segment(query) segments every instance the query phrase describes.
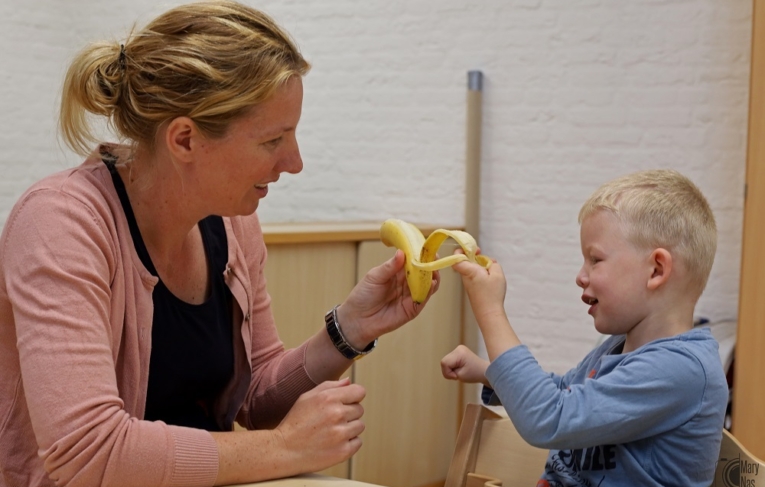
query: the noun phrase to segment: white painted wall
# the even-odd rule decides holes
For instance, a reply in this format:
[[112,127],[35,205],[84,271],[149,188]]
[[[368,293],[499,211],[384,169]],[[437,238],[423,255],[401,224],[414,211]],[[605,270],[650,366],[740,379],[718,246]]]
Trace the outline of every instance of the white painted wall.
[[[481,241],[485,253],[499,259],[509,275],[507,310],[520,335],[547,369],[561,372],[574,365],[598,339],[573,280],[581,262],[576,217],[580,204],[602,181],[642,168],[668,167],[680,170],[700,185],[713,206],[720,231],[719,250],[708,288],[699,304],[697,313],[715,319],[734,317],[737,313],[746,139],[751,18],[751,0],[486,0],[474,3],[463,0],[245,0],[273,15],[294,37],[314,67],[306,79],[304,115],[299,132],[305,164],[302,175],[282,177],[259,209],[263,221],[380,220],[390,217],[455,226],[463,225],[465,101],[466,71],[479,68],[485,74]],[[122,39],[135,19],[141,24],[177,2],[94,0],[0,0],[0,226],[23,189],[42,176],[78,162],[60,147],[55,136],[58,93],[68,59],[88,40]]]

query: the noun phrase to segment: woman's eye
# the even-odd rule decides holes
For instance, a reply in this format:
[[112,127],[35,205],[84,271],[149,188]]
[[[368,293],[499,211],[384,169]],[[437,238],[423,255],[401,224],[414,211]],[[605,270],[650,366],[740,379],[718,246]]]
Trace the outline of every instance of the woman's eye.
[[280,143],[282,139],[281,135],[280,137],[275,138],[265,142],[265,146],[266,145],[273,147],[274,147]]

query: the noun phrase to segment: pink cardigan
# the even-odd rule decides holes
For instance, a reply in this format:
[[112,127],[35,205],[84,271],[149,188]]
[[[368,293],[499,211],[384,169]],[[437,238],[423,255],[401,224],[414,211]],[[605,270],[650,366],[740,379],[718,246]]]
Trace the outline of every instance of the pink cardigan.
[[[205,431],[143,420],[151,349],[152,291],[157,281],[143,266],[134,249],[128,225],[107,168],[98,157],[91,157],[80,166],[51,176],[34,185],[20,199],[8,217],[0,243],[0,487],[64,485],[177,486],[212,486],[218,472],[218,452],[212,436]],[[224,219],[228,240],[228,267],[224,278],[235,299],[235,321],[241,332],[235,335],[235,374],[215,408],[215,414],[227,426],[236,420],[248,428],[275,427],[301,393],[315,386],[305,370],[305,346],[285,352],[275,329],[263,273],[266,251],[257,215]]]

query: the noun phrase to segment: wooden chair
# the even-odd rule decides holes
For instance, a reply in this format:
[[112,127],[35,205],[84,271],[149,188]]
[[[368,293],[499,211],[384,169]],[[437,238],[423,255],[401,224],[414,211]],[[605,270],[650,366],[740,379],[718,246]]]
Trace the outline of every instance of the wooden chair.
[[728,430],[723,430],[723,436],[714,479],[713,487],[765,487],[765,462],[751,454]]
[[522,486],[526,487],[535,485],[542,474],[548,451],[531,446],[522,439],[502,408],[489,407],[477,404],[468,404],[463,419],[459,432],[456,446],[444,487],[507,487]]
[[[510,487],[535,485],[543,470],[548,451],[531,446],[522,439],[507,416],[503,409],[475,404],[468,404],[465,412],[447,477],[444,487]],[[712,487],[765,487],[765,462],[751,454],[728,430],[724,430]]]

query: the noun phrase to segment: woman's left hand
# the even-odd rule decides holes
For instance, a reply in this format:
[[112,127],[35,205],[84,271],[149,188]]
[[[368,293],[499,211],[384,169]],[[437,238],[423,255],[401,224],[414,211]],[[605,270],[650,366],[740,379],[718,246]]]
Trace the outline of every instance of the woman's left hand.
[[440,279],[439,271],[433,272],[433,279],[428,298],[421,304],[414,304],[406,280],[406,272],[404,268],[405,256],[401,250],[397,250],[392,258],[369,271],[360,282],[358,282],[344,302],[337,309],[338,321],[347,340],[360,350],[380,336],[396,329],[416,317],[421,311],[432,295],[438,290]]

